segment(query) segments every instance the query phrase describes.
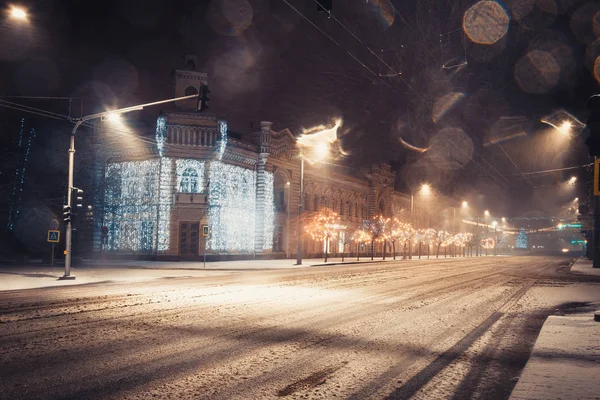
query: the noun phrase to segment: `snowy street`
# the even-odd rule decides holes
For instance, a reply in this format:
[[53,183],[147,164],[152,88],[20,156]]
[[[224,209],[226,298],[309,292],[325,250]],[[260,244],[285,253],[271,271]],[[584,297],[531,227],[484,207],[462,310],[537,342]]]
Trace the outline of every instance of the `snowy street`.
[[[220,399],[301,398],[316,399],[349,398],[357,399],[406,398],[426,399],[467,398],[508,399],[527,360],[540,329],[547,316],[591,311],[600,303],[600,277],[569,273],[570,258],[534,257],[493,257],[419,260],[270,270],[137,270],[137,275],[147,273],[149,279],[109,280],[75,285],[0,292],[0,399]],[[78,271],[77,280],[84,279],[85,271]]]

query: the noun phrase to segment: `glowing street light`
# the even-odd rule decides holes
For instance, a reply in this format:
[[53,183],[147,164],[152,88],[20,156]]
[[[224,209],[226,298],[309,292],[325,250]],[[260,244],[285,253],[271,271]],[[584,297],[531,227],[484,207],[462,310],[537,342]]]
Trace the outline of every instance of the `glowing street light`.
[[462,203],[462,207],[465,208],[469,207],[468,206],[468,202],[467,201],[463,201]]
[[103,120],[108,122],[115,123],[121,122],[122,118],[121,117],[122,114],[121,113],[111,112],[104,117]]
[[424,183],[423,185],[422,183],[421,190],[422,194],[427,195],[429,195],[431,192],[431,188],[430,184]]
[[565,135],[570,135],[571,131],[573,127],[572,123],[569,121],[564,121],[558,128],[559,132]]
[[574,198],[573,202],[579,202],[577,201],[579,200],[577,196],[576,198]]
[[[72,130],[70,138],[70,146],[68,152],[69,157],[68,162],[68,174],[67,197],[67,203],[65,207],[71,208],[73,191],[75,189],[73,184],[75,143],[75,136],[78,128],[84,123],[91,120],[114,120],[122,114],[142,109],[146,107],[188,99],[199,97],[199,94],[186,96],[128,107],[84,116],[80,118],[72,120],[75,124]],[[70,218],[66,225],[65,244],[65,274],[58,279],[76,279],[70,274],[72,253],[72,224]]]
[[11,6],[9,12],[11,19],[19,21],[25,22],[28,20],[28,16],[27,12],[24,8],[16,6]]
[[573,184],[577,181],[577,177],[576,176],[572,176],[569,180],[570,185],[571,184]]
[[330,128],[323,126],[316,127],[298,137],[296,142],[299,146],[301,163],[300,168],[300,181],[298,205],[298,219],[297,242],[297,265],[302,265],[303,253],[301,235],[302,237],[302,217],[303,197],[304,175],[304,148],[313,149],[313,154],[311,155],[321,161],[328,156],[332,146],[337,140],[337,130],[342,124],[342,119],[337,119],[333,127]]
[[490,214],[488,210],[485,210],[484,213],[484,215],[486,218],[490,216]]

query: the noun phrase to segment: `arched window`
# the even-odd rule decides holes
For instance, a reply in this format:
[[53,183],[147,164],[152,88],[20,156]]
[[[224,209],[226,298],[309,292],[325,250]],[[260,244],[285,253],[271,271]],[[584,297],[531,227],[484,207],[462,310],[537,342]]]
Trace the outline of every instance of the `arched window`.
[[314,197],[314,207],[313,211],[318,211],[319,209],[319,198],[317,194],[315,194]]
[[355,215],[353,216],[358,217],[359,211],[359,205],[357,202],[355,205]]
[[343,216],[344,214],[344,201],[342,200],[340,200],[340,207],[339,212],[340,216]]
[[305,194],[304,199],[304,211],[310,211],[310,201],[309,194]]
[[193,94],[198,94],[198,90],[196,87],[192,86],[188,86],[185,88],[184,95],[186,96],[195,95]]
[[179,193],[199,193],[198,186],[198,174],[196,170],[192,168],[188,168],[183,171],[180,182]]

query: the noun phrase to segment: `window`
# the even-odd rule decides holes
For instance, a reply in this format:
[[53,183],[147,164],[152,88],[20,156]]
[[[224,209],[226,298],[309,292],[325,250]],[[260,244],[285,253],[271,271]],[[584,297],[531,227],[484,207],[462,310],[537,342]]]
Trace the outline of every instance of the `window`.
[[343,216],[344,214],[344,204],[343,200],[340,200],[340,207],[339,212],[340,216]]
[[318,211],[319,209],[319,199],[318,195],[315,194],[314,197],[314,207],[313,211]]
[[188,86],[185,88],[184,95],[187,96],[197,94],[198,94],[198,90],[196,87],[192,86]]
[[198,182],[198,174],[196,170],[192,168],[188,168],[183,171],[180,182],[179,191],[181,193],[199,193]]
[[285,194],[284,190],[276,190],[274,194],[275,207],[277,211],[281,212],[285,212],[286,210],[284,198],[284,194]]
[[357,203],[355,206],[355,215],[353,216],[358,217],[359,210],[359,206]]

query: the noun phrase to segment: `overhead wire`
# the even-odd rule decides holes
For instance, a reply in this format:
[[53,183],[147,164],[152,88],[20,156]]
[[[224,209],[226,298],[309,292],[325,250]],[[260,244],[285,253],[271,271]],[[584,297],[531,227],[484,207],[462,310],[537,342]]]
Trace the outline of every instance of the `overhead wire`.
[[[374,56],[391,71],[396,75],[401,75],[402,73],[395,70],[379,56],[355,34],[344,24],[330,11],[328,11],[329,16],[331,17],[349,33],[359,42]],[[319,0],[313,0],[316,4],[324,8],[324,7]]]
[[534,185],[530,180],[522,171],[517,165],[514,161],[506,151],[501,144],[500,146],[499,144],[500,149],[503,151],[506,156],[514,166],[517,170],[529,184],[533,187],[534,187]]

